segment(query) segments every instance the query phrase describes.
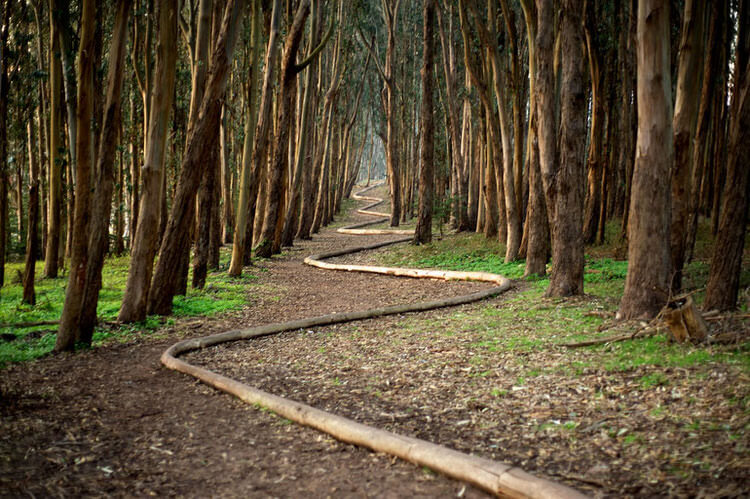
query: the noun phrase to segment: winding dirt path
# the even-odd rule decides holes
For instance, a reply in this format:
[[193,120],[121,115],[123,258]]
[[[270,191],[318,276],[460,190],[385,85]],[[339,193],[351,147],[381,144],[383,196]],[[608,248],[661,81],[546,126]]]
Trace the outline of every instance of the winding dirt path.
[[[289,422],[266,411],[261,411],[199,382],[186,383],[185,376],[165,370],[159,363],[160,354],[174,342],[189,337],[339,312],[357,311],[382,304],[389,305],[462,295],[486,289],[486,283],[409,279],[352,272],[325,272],[302,264],[303,256],[361,244],[361,237],[325,229],[311,241],[296,242],[293,248],[252,270],[257,279],[250,280],[251,305],[242,310],[219,317],[183,320],[152,335],[135,334],[124,343],[111,343],[86,352],[59,355],[8,367],[0,373],[0,497],[163,496],[196,497],[448,497],[487,497],[482,491],[383,454],[341,442],[315,430]],[[244,358],[277,382],[285,382],[276,369],[263,361],[263,356],[275,354],[259,352],[259,357]],[[393,235],[368,236],[368,241],[380,242],[394,239]],[[362,322],[388,328],[389,318]],[[363,222],[370,216],[351,214],[348,221]],[[330,399],[325,406],[338,407],[341,401]],[[294,348],[294,336],[290,336],[289,348]],[[206,351],[221,352],[221,347]]]
[[[287,398],[277,396],[231,378],[178,358],[182,354],[225,343],[253,339],[273,334],[404,313],[431,310],[441,307],[471,303],[505,292],[510,288],[510,281],[499,275],[481,272],[441,271],[327,263],[327,259],[407,241],[408,237],[368,245],[326,252],[306,257],[304,263],[318,268],[415,278],[488,282],[496,285],[491,288],[466,294],[424,302],[412,302],[352,312],[342,312],[249,328],[224,332],[178,342],[165,351],[161,358],[162,363],[168,368],[188,374],[213,387],[235,396],[246,403],[260,406],[294,422],[320,430],[344,442],[351,443],[389,454],[466,482],[499,496],[542,498],[577,498],[583,496],[573,489],[529,474],[514,466],[462,453],[443,446],[358,423],[354,421]],[[338,229],[338,233],[364,235],[403,235],[411,233],[405,230],[369,229],[362,228],[382,220],[366,221]],[[373,202],[357,211],[362,214],[387,218],[389,214],[372,211],[374,207],[382,203],[383,199],[362,196],[370,187],[353,196],[357,200],[368,200]]]

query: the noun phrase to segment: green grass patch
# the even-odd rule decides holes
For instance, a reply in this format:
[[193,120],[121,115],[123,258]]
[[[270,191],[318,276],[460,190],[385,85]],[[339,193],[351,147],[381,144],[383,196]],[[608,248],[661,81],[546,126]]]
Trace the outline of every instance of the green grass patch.
[[[11,324],[60,320],[67,282],[67,273],[56,279],[43,279],[43,262],[38,262],[36,269],[37,278],[35,284],[37,303],[33,306],[20,303],[23,291],[19,276],[23,269],[23,263],[10,263],[6,265],[6,284],[0,290],[0,323]],[[241,278],[233,278],[220,271],[208,275],[205,288],[201,290],[189,289],[186,295],[174,297],[173,317],[210,316],[240,308],[248,302],[248,289],[258,278],[245,272]],[[12,326],[0,328],[0,334],[16,336],[15,341],[0,341],[0,368],[11,362],[25,361],[41,357],[51,351],[55,343],[56,324],[21,328]],[[129,257],[113,257],[107,259],[103,270],[103,283],[97,309],[97,316],[104,321],[115,321],[120,308],[128,273]],[[105,326],[96,328],[93,338],[94,346],[113,340],[126,341],[137,335],[153,332],[161,326],[173,324],[175,319],[152,316],[142,322],[114,327]],[[225,250],[222,254],[222,269],[227,267],[229,255]]]
[[[555,348],[555,344],[582,341],[614,334],[611,330],[597,331],[605,321],[601,312],[614,315],[623,292],[628,266],[627,262],[616,258],[619,246],[615,242],[618,228],[616,224],[608,227],[609,243],[588,249],[584,277],[585,296],[566,299],[552,299],[543,297],[550,281],[547,277],[527,279],[519,291],[507,296],[500,302],[454,312],[441,319],[441,328],[418,317],[411,319],[405,330],[412,334],[438,330],[446,337],[445,331],[451,331],[451,335],[471,335],[473,339],[467,346],[467,356],[476,364],[490,366],[495,357],[515,352],[524,354],[525,381],[543,373],[554,373],[569,376],[579,376],[593,371],[614,373],[632,371],[644,366],[687,368],[698,368],[694,374],[698,375],[716,365],[732,365],[750,373],[750,341],[734,347],[681,345],[669,343],[664,335],[567,351],[555,366],[536,365],[529,359]],[[451,270],[493,272],[517,279],[523,277],[524,261],[504,263],[504,246],[479,234],[462,232],[422,246],[401,245],[377,254],[378,264]],[[685,282],[693,289],[705,286],[708,275],[708,265],[701,261],[695,261],[686,267]],[[638,381],[643,389],[650,389],[669,384],[669,378],[649,373]],[[743,268],[741,282],[743,286],[750,285],[750,270]],[[701,302],[701,292],[695,296]]]

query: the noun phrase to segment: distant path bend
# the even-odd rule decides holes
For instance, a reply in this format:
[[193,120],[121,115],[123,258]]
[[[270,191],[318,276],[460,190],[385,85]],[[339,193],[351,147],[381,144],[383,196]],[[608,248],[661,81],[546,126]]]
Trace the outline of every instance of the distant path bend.
[[[173,345],[162,354],[161,361],[167,368],[188,374],[211,386],[235,396],[249,404],[259,404],[285,418],[329,434],[339,440],[396,456],[420,466],[425,466],[501,497],[554,498],[569,499],[585,497],[577,491],[560,484],[534,476],[510,465],[466,454],[440,445],[376,428],[288,399],[271,394],[217,373],[181,360],[179,356],[188,352],[228,342],[251,339],[287,331],[324,326],[390,315],[421,311],[475,302],[507,291],[511,285],[509,280],[500,275],[481,272],[460,272],[325,263],[326,259],[412,240],[410,236],[391,241],[308,256],[303,262],[324,269],[375,273],[416,278],[484,281],[495,285],[491,288],[470,294],[415,304],[404,304],[353,312],[338,313],[226,332],[181,341]],[[383,220],[362,222],[338,229],[340,233],[366,235],[385,234],[408,235],[413,231],[389,229],[363,229]],[[362,214],[385,218],[391,215],[371,210],[383,200],[361,195],[378,184],[352,195],[353,199],[373,201],[357,211]]]

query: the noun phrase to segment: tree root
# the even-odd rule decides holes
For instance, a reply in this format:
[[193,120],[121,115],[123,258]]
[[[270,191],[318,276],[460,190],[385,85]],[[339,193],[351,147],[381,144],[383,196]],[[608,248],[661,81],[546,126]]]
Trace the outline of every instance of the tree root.
[[[405,304],[354,312],[339,313],[227,332],[178,342],[162,354],[161,361],[166,367],[194,376],[207,384],[233,395],[250,404],[259,404],[285,418],[329,434],[340,440],[396,456],[420,466],[425,466],[453,478],[464,481],[499,496],[539,498],[574,498],[585,497],[575,490],[560,484],[531,475],[516,467],[466,454],[422,440],[367,426],[295,401],[273,395],[211,371],[188,363],[178,358],[182,354],[222,343],[250,339],[282,332],[341,323],[389,315],[428,310],[478,301],[507,291],[511,285],[509,280],[499,275],[479,272],[455,272],[329,264],[324,259],[406,241],[412,238],[400,238],[393,241],[306,257],[305,263],[322,268],[405,276],[418,278],[469,279],[493,283],[495,287],[466,295],[415,304]],[[378,201],[362,209],[367,210],[383,201],[376,198],[367,198],[354,194],[352,198]],[[386,217],[390,215],[359,210],[362,213]],[[347,227],[338,231],[358,230]]]

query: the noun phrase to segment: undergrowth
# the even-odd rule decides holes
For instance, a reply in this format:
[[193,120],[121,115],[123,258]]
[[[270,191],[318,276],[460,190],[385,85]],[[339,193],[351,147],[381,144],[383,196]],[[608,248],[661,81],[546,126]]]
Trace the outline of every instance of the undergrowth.
[[[103,324],[96,328],[93,338],[94,346],[110,341],[126,341],[138,335],[152,333],[161,326],[173,324],[176,318],[200,316],[210,316],[226,311],[239,309],[248,302],[248,287],[258,278],[246,272],[239,278],[229,277],[226,273],[229,255],[224,249],[221,255],[220,272],[209,273],[205,287],[201,290],[189,288],[186,295],[175,297],[172,317],[150,316],[140,323],[117,325],[106,324],[116,321],[128,275],[129,257],[113,257],[106,260],[103,270],[103,283],[96,314]],[[56,325],[41,325],[30,327],[15,327],[14,324],[60,320],[67,282],[67,273],[55,279],[43,278],[43,262],[38,262],[36,270],[36,304],[32,306],[21,303],[23,290],[20,280],[23,263],[7,263],[6,269],[7,282],[0,290],[0,322],[6,327],[0,327],[0,368],[11,362],[25,361],[41,357],[51,351],[55,343]]]

